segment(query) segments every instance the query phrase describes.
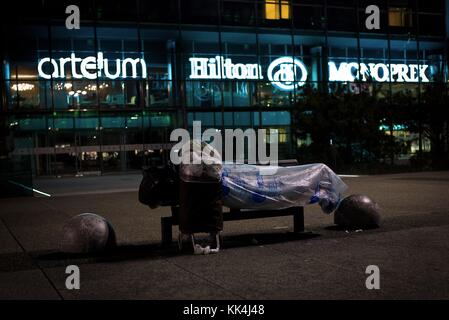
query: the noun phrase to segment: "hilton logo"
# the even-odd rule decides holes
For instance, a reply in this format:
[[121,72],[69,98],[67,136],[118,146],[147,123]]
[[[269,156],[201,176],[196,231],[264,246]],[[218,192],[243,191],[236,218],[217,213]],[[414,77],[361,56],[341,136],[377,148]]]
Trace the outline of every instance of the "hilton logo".
[[[258,64],[244,64],[240,63],[234,64],[230,58],[225,58],[221,56],[217,56],[213,58],[189,58],[191,68],[190,79],[225,79],[248,80],[259,80],[264,78],[262,74],[262,67]],[[268,67],[267,74],[269,81],[277,88],[284,91],[290,91],[304,84],[307,78],[307,70],[303,63],[299,60],[291,57],[282,57],[273,61]]]
[[282,57],[275,60],[269,65],[267,73],[268,73],[268,79],[271,81],[272,85],[284,91],[290,91],[300,86],[304,85],[307,78],[307,70],[303,63],[299,60],[291,57]]

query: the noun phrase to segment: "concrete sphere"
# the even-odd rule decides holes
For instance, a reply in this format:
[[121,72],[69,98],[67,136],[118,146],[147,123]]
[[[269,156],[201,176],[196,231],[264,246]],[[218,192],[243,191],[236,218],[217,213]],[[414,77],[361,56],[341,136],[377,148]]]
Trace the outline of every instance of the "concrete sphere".
[[107,220],[100,216],[92,213],[84,213],[73,217],[67,221],[63,228],[63,236],[60,245],[61,251],[67,253],[94,253],[110,249],[116,245],[116,240],[115,233],[111,225]]
[[351,195],[343,199],[335,212],[334,219],[334,223],[341,227],[354,230],[359,229],[367,229],[380,227],[381,216],[380,215],[380,209],[377,203],[370,199],[368,196],[356,194],[355,195]]

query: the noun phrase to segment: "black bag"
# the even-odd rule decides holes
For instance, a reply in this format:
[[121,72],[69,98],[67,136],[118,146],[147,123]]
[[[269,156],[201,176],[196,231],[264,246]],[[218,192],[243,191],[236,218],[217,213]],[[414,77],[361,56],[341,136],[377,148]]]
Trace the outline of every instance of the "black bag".
[[181,179],[180,184],[180,200],[179,223],[179,228],[182,233],[189,234],[200,232],[211,232],[215,233],[221,231],[223,227],[222,194],[222,187],[220,181],[214,182],[186,182]]
[[155,208],[159,206],[173,206],[179,204],[179,178],[175,167],[170,165],[164,165],[166,166],[154,167],[145,167],[143,170],[143,177],[139,189],[139,202],[146,205],[150,206],[150,208]]

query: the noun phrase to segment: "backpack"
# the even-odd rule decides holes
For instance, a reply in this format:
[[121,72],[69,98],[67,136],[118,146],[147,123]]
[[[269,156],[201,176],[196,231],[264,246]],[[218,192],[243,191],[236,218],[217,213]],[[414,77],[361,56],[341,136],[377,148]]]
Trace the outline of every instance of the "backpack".
[[179,204],[179,175],[177,171],[177,168],[172,165],[163,165],[165,166],[151,167],[143,167],[143,177],[139,187],[138,199],[140,203],[147,205],[153,209],[159,206],[173,206]]

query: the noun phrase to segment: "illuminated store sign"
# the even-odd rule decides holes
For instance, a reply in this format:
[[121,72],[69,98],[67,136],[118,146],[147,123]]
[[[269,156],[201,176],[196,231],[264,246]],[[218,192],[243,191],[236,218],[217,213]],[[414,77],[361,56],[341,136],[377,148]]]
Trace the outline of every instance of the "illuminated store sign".
[[[406,64],[362,63],[352,62],[343,62],[338,65],[332,61],[328,63],[329,69],[329,81],[353,81],[357,80],[364,81],[371,79],[378,82],[430,82],[427,74],[430,65]],[[190,79],[225,79],[248,80],[258,80],[263,79],[262,68],[258,63],[249,63],[245,64],[241,63],[234,64],[231,59],[220,56],[212,58],[190,58]],[[281,57],[271,62],[267,70],[267,75],[268,79],[274,87],[284,91],[290,91],[304,85],[307,78],[307,68],[301,60],[290,57]]]
[[[221,56],[217,56],[213,58],[189,58],[191,68],[190,79],[226,79],[249,80],[258,80],[263,79],[262,68],[259,64],[246,64],[240,63],[234,64],[230,58],[225,58]],[[268,78],[272,85],[282,90],[289,91],[300,86],[304,85],[307,75],[307,71],[304,65],[300,60],[289,57],[282,57],[273,61],[268,68]]]
[[97,56],[90,56],[83,58],[76,57],[75,52],[66,58],[53,59],[48,57],[41,59],[38,64],[38,72],[39,76],[45,79],[58,78],[66,78],[66,69],[69,69],[72,77],[76,79],[80,79],[84,78],[89,79],[96,79],[100,77],[105,77],[110,79],[123,78],[147,78],[147,69],[145,60],[138,58],[130,58],[110,60],[104,58],[102,52],[98,52]]
[[269,66],[267,71],[268,77],[272,85],[282,90],[286,91],[290,91],[300,86],[304,85],[308,75],[307,70],[305,66],[300,60],[289,57],[282,57],[273,61]]
[[[68,73],[74,79],[96,79],[102,77],[110,79],[125,78],[147,78],[147,67],[144,59],[138,58],[112,59],[104,58],[103,52],[98,52],[97,56],[90,56],[83,58],[78,57],[73,52],[70,57],[56,59],[48,57],[41,59],[38,64],[38,73],[41,78],[48,79],[66,78]],[[332,61],[328,63],[329,73],[329,81],[347,81],[351,82],[356,80],[365,81],[372,79],[377,82],[430,82],[427,73],[430,65],[406,64],[396,64],[343,62],[338,65]],[[257,63],[233,63],[232,59],[221,56],[216,56],[209,58],[193,57],[189,59],[190,63],[190,79],[201,79],[258,80],[264,79],[261,65]],[[267,69],[267,77],[273,86],[284,91],[290,91],[304,85],[308,76],[307,68],[301,60],[290,57],[280,57],[271,62]]]
[[369,64],[353,62],[345,63],[347,62],[340,63],[338,67],[334,62],[328,62],[329,70],[329,81],[353,81],[357,79],[361,81],[368,81],[369,77],[378,82],[384,82],[388,81],[395,82],[429,82],[426,72],[430,65],[406,64],[397,64],[369,63]]
[[252,80],[263,79],[260,64],[241,64],[243,63],[234,64],[231,59],[220,56],[216,56],[215,58],[190,58],[189,60],[191,64],[191,70],[190,79],[225,79]]

